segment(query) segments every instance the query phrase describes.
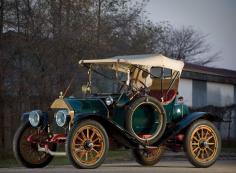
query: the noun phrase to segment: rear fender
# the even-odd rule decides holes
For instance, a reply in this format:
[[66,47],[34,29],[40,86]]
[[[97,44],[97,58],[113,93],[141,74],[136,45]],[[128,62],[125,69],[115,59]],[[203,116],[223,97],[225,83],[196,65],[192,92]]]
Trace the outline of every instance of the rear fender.
[[182,129],[184,129],[190,125],[195,121],[199,119],[206,119],[210,121],[219,122],[223,120],[217,116],[215,116],[207,112],[194,112],[188,115],[183,119],[176,124],[175,129],[175,133],[179,133]]
[[156,145],[160,145],[167,141],[169,139],[173,137],[188,127],[194,122],[199,119],[204,119],[215,122],[221,122],[222,120],[222,119],[207,112],[194,112],[190,114],[189,114],[186,116],[175,125],[170,128],[167,129],[162,137],[156,144]]

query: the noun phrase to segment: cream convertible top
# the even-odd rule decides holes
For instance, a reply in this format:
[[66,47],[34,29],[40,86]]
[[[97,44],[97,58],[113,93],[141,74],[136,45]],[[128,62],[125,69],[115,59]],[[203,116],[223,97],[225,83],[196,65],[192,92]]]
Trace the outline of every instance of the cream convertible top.
[[111,58],[103,59],[85,60],[81,60],[80,59],[79,64],[88,63],[88,64],[93,63],[118,63],[131,64],[147,66],[152,67],[160,67],[172,69],[180,72],[180,74],[183,68],[184,64],[182,61],[181,61],[168,58],[160,54],[147,54],[145,55],[134,55],[120,56],[116,56]]

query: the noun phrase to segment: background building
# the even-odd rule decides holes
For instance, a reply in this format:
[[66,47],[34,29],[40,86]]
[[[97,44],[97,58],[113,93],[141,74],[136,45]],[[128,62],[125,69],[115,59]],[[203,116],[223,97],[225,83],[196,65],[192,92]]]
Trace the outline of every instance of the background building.
[[223,117],[226,122],[220,124],[219,126],[222,135],[224,139],[236,139],[236,115],[235,111],[236,97],[236,71],[229,70],[223,69],[206,67],[197,65],[189,64],[185,64],[184,70],[182,74],[182,78],[180,82],[179,90],[179,94],[183,96],[186,104],[194,108],[202,108],[208,106],[215,107],[212,113],[219,114],[220,111],[224,113]]

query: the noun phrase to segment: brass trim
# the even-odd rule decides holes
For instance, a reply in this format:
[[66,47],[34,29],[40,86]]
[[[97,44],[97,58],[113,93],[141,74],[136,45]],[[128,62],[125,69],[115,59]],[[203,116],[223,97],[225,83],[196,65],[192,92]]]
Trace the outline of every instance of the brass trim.
[[67,109],[69,113],[71,120],[69,121],[72,121],[74,117],[74,111],[73,109],[64,99],[60,98],[58,99],[56,99],[52,104],[50,107],[52,109]]

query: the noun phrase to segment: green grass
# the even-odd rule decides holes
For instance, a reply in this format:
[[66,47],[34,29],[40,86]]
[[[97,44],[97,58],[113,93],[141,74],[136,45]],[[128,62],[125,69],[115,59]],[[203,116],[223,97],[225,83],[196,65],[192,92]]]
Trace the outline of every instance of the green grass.
[[16,167],[20,166],[14,158],[4,158],[6,159],[1,159],[0,162],[0,168]]

